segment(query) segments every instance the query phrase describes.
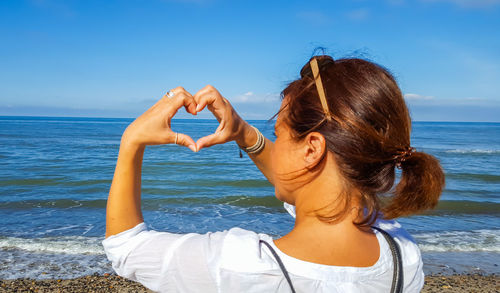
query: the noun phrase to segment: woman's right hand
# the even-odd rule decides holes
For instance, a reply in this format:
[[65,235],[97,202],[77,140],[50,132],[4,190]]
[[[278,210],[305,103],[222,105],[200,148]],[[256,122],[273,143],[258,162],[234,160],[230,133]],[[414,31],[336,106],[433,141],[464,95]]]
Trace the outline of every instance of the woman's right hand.
[[247,122],[242,119],[234,109],[228,100],[223,97],[213,86],[207,85],[193,96],[197,105],[196,112],[200,112],[206,107],[210,110],[219,122],[220,124],[214,133],[199,139],[196,143],[198,152],[203,148],[212,146],[218,144],[222,144],[234,140],[239,145],[243,147],[248,147],[254,144],[257,140],[257,135],[255,131]]
[[143,147],[147,145],[170,144],[174,143],[188,147],[192,150],[196,151],[195,143],[191,137],[182,133],[176,133],[171,128],[171,120],[180,108],[184,106],[187,112],[196,116],[196,104],[192,95],[180,86],[170,91],[174,94],[173,98],[166,95],[129,125],[122,136],[122,143],[139,147]]

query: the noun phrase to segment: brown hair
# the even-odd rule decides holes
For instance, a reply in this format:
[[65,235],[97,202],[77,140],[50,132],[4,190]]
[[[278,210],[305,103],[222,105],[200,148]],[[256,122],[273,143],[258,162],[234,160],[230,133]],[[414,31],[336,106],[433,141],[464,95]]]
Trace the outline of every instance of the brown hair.
[[[331,118],[327,119],[319,97],[309,62],[301,69],[301,78],[290,83],[282,92],[282,98],[287,97],[286,114],[284,120],[290,128],[295,139],[303,139],[310,131],[320,132],[325,138],[328,151],[332,152],[347,185],[356,188],[361,194],[361,203],[366,209],[363,219],[355,224],[362,226],[372,224],[377,218],[380,210],[389,219],[412,214],[436,206],[444,184],[444,175],[438,160],[429,154],[417,151],[410,147],[411,119],[402,94],[394,78],[384,67],[362,59],[352,58],[334,60],[328,55],[312,57],[318,61],[320,77],[322,81]],[[332,221],[344,217],[351,202],[350,194],[345,193],[344,210],[333,215],[320,216],[323,220]],[[396,165],[402,169],[401,179],[394,190]],[[380,196],[392,193],[392,199],[382,207]]]

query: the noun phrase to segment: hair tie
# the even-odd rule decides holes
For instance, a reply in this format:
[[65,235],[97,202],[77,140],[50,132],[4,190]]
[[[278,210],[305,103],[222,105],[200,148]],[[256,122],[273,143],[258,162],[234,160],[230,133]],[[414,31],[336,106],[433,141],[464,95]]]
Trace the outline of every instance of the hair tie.
[[325,116],[328,121],[331,121],[332,119],[327,102],[321,78],[319,71],[319,68],[318,63],[316,58],[313,58],[310,62],[311,68],[315,82],[316,86],[320,99]]
[[411,157],[412,153],[415,152],[415,148],[411,147],[407,147],[405,150],[399,151],[398,150],[397,155],[394,156],[395,164],[396,162],[396,167],[400,169],[402,168],[402,163],[404,162]]

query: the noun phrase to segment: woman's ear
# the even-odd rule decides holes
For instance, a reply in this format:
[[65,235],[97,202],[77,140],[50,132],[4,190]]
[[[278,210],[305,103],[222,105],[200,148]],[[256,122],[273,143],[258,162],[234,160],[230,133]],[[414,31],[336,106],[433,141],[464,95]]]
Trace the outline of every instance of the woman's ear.
[[321,161],[326,151],[326,141],[324,137],[321,133],[317,132],[310,132],[304,140],[304,160],[307,168],[309,169],[313,168],[318,165]]

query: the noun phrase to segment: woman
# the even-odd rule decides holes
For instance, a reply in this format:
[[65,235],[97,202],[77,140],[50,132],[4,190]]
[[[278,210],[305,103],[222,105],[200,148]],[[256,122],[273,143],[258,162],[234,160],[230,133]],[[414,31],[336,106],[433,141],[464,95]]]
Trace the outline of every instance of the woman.
[[[174,89],[130,125],[123,134],[116,169],[108,199],[105,250],[118,274],[141,283],[153,290],[169,292],[389,292],[400,284],[405,292],[419,292],[424,282],[420,252],[412,239],[397,222],[389,220],[405,215],[409,215],[435,207],[444,184],[444,176],[438,161],[430,155],[415,151],[410,145],[411,122],[402,94],[391,74],[382,67],[362,59],[342,59],[335,61],[330,56],[315,56],[301,69],[301,78],[291,83],[282,93],[283,100],[275,125],[276,139],[274,143],[262,136],[259,131],[240,118],[226,99],[213,87],[207,86],[193,96],[181,88]],[[183,235],[147,230],[143,221],[140,205],[141,173],[142,158],[146,145],[174,143],[188,147],[193,151],[234,140],[249,156],[275,188],[276,197],[286,203],[287,208],[296,214],[295,226],[289,234],[274,240],[270,236],[236,228],[222,232]],[[199,139],[196,144],[189,136],[171,131],[170,120],[182,106],[193,115],[207,107],[221,123],[214,134]],[[401,178],[394,190],[395,168],[401,168]],[[384,237],[384,229],[393,237]],[[380,195],[387,198],[382,206]],[[397,263],[398,258],[402,264],[402,270]]]

